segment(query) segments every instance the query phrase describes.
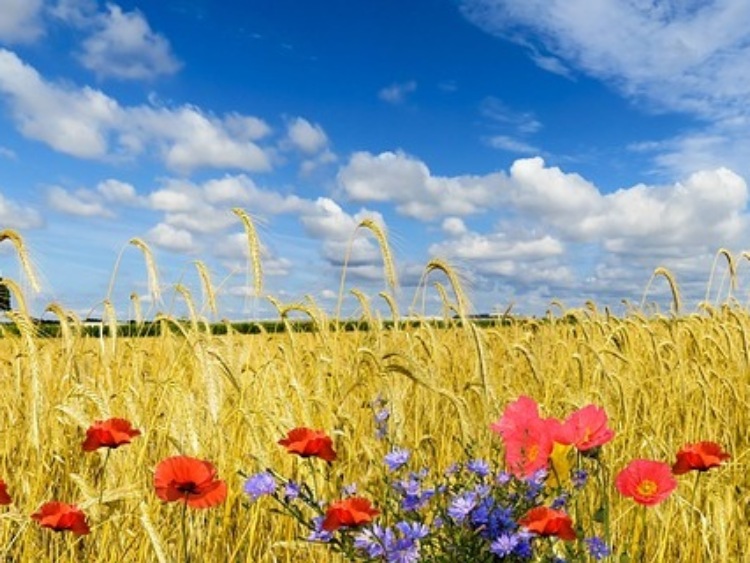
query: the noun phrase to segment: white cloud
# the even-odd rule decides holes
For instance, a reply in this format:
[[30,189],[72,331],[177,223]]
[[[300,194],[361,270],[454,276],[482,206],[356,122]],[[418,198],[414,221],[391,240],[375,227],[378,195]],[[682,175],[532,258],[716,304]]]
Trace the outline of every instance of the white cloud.
[[509,152],[523,154],[540,154],[540,149],[522,140],[504,135],[494,135],[486,140],[487,144],[491,147]]
[[720,109],[715,103],[723,99],[735,106],[750,93],[750,82],[742,78],[750,75],[750,33],[745,23],[750,17],[750,4],[741,0],[730,0],[708,3],[627,2],[604,0],[593,5],[586,0],[464,0],[464,13],[474,22],[493,33],[524,42],[531,42],[530,30],[547,51],[573,63],[585,72],[601,78],[612,79],[628,94],[641,95],[665,107],[699,111],[706,110],[712,116]]
[[159,75],[175,73],[181,66],[172,53],[169,43],[163,36],[153,31],[140,11],[124,12],[118,5],[108,4],[108,12],[97,15],[95,25],[96,31],[83,42],[80,60],[84,66],[98,75],[126,79],[149,79]]
[[[350,242],[360,221],[366,218],[376,221],[381,225],[385,225],[381,215],[367,210],[361,210],[357,214],[352,215],[344,211],[339,204],[329,198],[319,198],[302,213],[299,220],[308,234],[323,241],[323,256],[330,262],[334,264],[342,264],[346,258]],[[381,260],[379,249],[372,239],[359,235],[353,239],[348,263],[353,266],[373,264]]]
[[519,159],[513,164],[508,173],[498,172],[482,176],[433,177],[424,163],[401,153],[385,153],[375,156],[368,153],[356,153],[338,175],[344,194],[356,201],[392,202],[401,214],[425,221],[444,217],[443,230],[452,237],[463,235],[461,217],[473,214],[502,212],[504,217],[562,237],[563,242],[599,243],[612,252],[626,254],[656,252],[675,256],[686,251],[705,251],[737,242],[748,222],[744,210],[748,202],[748,191],[744,180],[732,171],[722,168],[696,173],[673,185],[649,186],[641,184],[606,194],[580,175],[547,166],[541,158]]
[[466,176],[446,177],[432,176],[427,166],[422,162],[401,152],[386,152],[376,155],[366,152],[358,152],[353,154],[348,163],[339,171],[338,182],[344,193],[354,201],[395,202],[398,213],[422,220],[432,220],[444,215],[462,216],[480,212],[495,204],[505,179],[504,174],[493,174],[485,176]]
[[660,111],[685,112],[699,118],[699,124],[672,139],[662,140],[654,147],[656,164],[673,174],[683,175],[703,169],[725,166],[750,175],[750,164],[745,156],[750,147],[747,135],[750,110],[746,101],[750,95],[750,19],[750,4],[744,0],[666,2],[603,0],[593,4],[587,0],[463,0],[462,9],[470,20],[489,32],[524,45],[540,66],[557,71],[541,62],[549,60],[602,80],[625,95]]
[[109,218],[114,217],[114,213],[98,200],[93,192],[86,190],[79,190],[72,193],[59,186],[52,186],[47,193],[47,203],[56,211],[70,215],[85,217],[96,217]]
[[262,135],[265,131],[261,120],[232,113],[222,118],[204,113],[198,108],[187,105],[171,108],[144,105],[124,107],[101,91],[86,87],[78,89],[45,81],[33,68],[25,64],[12,52],[0,48],[0,93],[4,94],[19,129],[26,137],[42,141],[58,151],[81,158],[130,158],[141,154],[153,146],[169,168],[185,173],[201,167],[230,168],[255,171],[268,170],[271,166],[268,154],[248,138]]
[[398,104],[403,103],[408,95],[416,91],[417,87],[416,81],[412,80],[402,83],[395,83],[380,90],[378,94],[379,98],[382,100],[392,104]]
[[456,217],[447,217],[442,224],[442,230],[448,235],[452,237],[459,237],[467,233],[468,230],[464,222],[460,218]]
[[30,229],[40,227],[43,223],[42,217],[38,211],[30,207],[24,206],[7,198],[0,192],[0,222],[5,228],[20,229]]
[[97,185],[97,190],[106,201],[114,203],[130,205],[135,205],[139,203],[139,198],[134,187],[130,184],[113,179],[107,179]]
[[533,112],[514,111],[508,105],[498,98],[490,96],[484,99],[480,104],[480,111],[481,115],[497,125],[510,128],[518,134],[530,134],[538,132],[542,127],[542,123],[537,119]]
[[320,125],[316,124],[312,124],[304,118],[298,117],[289,122],[287,126],[287,137],[290,144],[297,149],[307,154],[314,154],[319,152],[325,148],[328,143],[328,139],[324,131]]
[[145,204],[145,199],[139,197],[133,185],[114,179],[107,179],[97,184],[95,189],[80,188],[74,191],[67,190],[59,186],[52,186],[47,190],[46,199],[48,204],[56,211],[70,215],[85,217],[96,217],[111,218],[116,216],[115,206],[140,206]]
[[43,28],[41,20],[41,9],[43,5],[43,0],[0,0],[0,42],[9,43],[26,43],[38,39],[43,33]]
[[195,245],[191,233],[185,230],[174,228],[173,226],[163,223],[159,223],[147,233],[146,238],[157,247],[176,252],[191,252],[195,250]]

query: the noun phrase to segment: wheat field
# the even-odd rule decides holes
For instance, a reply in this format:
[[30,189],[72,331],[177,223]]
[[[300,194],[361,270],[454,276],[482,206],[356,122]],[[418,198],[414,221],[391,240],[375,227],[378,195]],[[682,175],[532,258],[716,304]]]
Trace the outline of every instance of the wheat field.
[[[161,459],[180,453],[212,461],[230,491],[222,506],[187,513],[188,547],[194,562],[335,560],[324,548],[303,541],[295,524],[263,503],[250,503],[242,489],[244,476],[270,466],[289,475],[301,469],[276,443],[290,427],[305,426],[324,429],[332,436],[340,458],[316,483],[324,491],[355,481],[364,486],[376,480],[383,451],[375,435],[372,404],[375,398],[388,402],[394,441],[414,450],[418,464],[441,471],[470,447],[475,454],[500,461],[499,441],[488,429],[509,402],[524,394],[534,398],[548,416],[560,416],[590,402],[605,407],[616,436],[601,457],[611,474],[637,456],[672,462],[677,449],[689,441],[712,440],[721,443],[733,458],[720,469],[705,476],[696,492],[686,480],[665,503],[644,512],[611,490],[612,543],[616,554],[625,552],[637,531],[647,561],[740,561],[746,557],[750,506],[749,447],[750,311],[734,303],[704,308],[694,314],[614,316],[593,306],[536,319],[510,317],[481,327],[465,317],[466,297],[450,265],[434,260],[425,269],[445,275],[446,286],[438,285],[447,308],[445,323],[389,324],[368,308],[369,295],[353,292],[361,305],[363,330],[342,330],[311,301],[285,305],[272,298],[288,328],[282,333],[239,334],[228,325],[226,334],[216,335],[194,307],[186,324],[162,315],[157,336],[92,336],[58,303],[49,309],[62,320],[60,337],[41,337],[21,301],[0,337],[0,478],[6,482],[14,503],[0,508],[0,557],[6,561],[164,562],[181,560],[181,506],[161,502],[153,492],[153,469]],[[52,499],[74,502],[87,513],[92,533],[81,537],[40,528],[29,516],[43,503]],[[110,417],[125,417],[143,433],[129,445],[109,452],[84,453],[80,446],[92,421]],[[289,318],[293,311],[313,320],[313,331],[301,331]],[[19,304],[19,285],[7,280]],[[177,290],[190,300],[187,288]]]

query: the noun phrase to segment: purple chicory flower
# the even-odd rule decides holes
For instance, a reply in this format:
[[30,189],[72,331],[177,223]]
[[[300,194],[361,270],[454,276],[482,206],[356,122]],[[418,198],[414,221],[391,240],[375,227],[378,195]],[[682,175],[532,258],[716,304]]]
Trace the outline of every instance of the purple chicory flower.
[[591,537],[585,539],[590,556],[597,561],[599,561],[611,555],[611,549],[600,537]]
[[466,466],[467,470],[481,478],[486,477],[490,472],[490,468],[489,464],[485,460],[479,459],[475,459],[469,461]]
[[452,500],[447,511],[448,515],[457,523],[461,524],[469,514],[477,505],[477,495],[473,492],[468,492],[457,496]]
[[393,472],[399,469],[407,463],[410,457],[410,450],[403,448],[396,448],[384,456],[384,460],[389,470]]
[[275,494],[276,490],[276,481],[273,475],[268,472],[261,472],[249,477],[246,481],[244,487],[245,493],[249,495],[252,501],[254,501],[263,496]]
[[497,538],[490,546],[490,551],[494,554],[500,557],[506,557],[512,554],[520,540],[519,536],[516,534],[512,534],[504,533]]

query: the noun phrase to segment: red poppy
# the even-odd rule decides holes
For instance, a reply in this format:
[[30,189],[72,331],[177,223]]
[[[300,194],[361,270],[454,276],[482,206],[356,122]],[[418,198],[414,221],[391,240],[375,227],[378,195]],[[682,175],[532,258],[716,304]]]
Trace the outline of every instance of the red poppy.
[[729,454],[723,451],[721,446],[714,442],[704,441],[698,443],[685,445],[677,454],[677,461],[672,467],[672,472],[676,475],[680,475],[688,472],[694,470],[703,472],[720,465],[731,457]]
[[12,500],[7,490],[7,484],[2,480],[0,480],[0,505],[7,505],[12,503]]
[[343,527],[351,527],[364,525],[372,521],[374,517],[380,513],[378,510],[373,508],[369,500],[359,497],[349,497],[332,503],[327,510],[322,524],[322,528],[327,531],[331,532]]
[[302,457],[318,457],[328,462],[333,462],[336,458],[336,454],[332,447],[332,439],[322,431],[312,429],[304,427],[299,427],[288,432],[286,437],[278,441],[278,444],[284,446],[288,452],[300,455]]
[[677,486],[670,467],[667,463],[656,461],[640,459],[629,462],[631,463],[620,471],[615,480],[615,486],[622,495],[632,497],[634,501],[642,505],[651,506],[658,504],[667,498]]
[[165,459],[158,464],[155,471],[154,481],[155,491],[158,497],[166,502],[183,501],[189,506],[195,508],[208,508],[220,504],[225,500],[227,493],[227,486],[225,481],[216,479],[216,468],[209,462],[186,456],[174,456]]
[[571,517],[564,512],[541,506],[530,510],[519,520],[519,524],[532,532],[542,536],[555,536],[564,540],[575,540],[577,536],[572,524]]
[[584,452],[600,446],[612,440],[615,432],[607,426],[608,418],[605,410],[592,404],[577,410],[569,416],[556,434],[555,440],[563,444],[575,446],[577,450]]
[[50,528],[56,531],[71,531],[75,534],[80,535],[85,535],[91,533],[86,520],[86,516],[77,506],[60,502],[47,502],[39,508],[37,512],[32,514],[31,518],[37,521],[43,527]]
[[82,445],[84,451],[89,452],[101,448],[117,448],[122,445],[130,443],[132,438],[141,435],[140,430],[132,428],[131,423],[125,419],[119,418],[109,418],[111,419],[95,421],[93,425],[88,428],[86,434],[86,438]]
[[528,477],[540,469],[546,468],[553,448],[553,436],[560,425],[559,421],[552,419],[543,419],[539,416],[537,403],[532,399],[526,396],[522,396],[507,406],[500,420],[490,426],[491,430],[501,435],[505,445],[505,460],[509,471],[517,477]]

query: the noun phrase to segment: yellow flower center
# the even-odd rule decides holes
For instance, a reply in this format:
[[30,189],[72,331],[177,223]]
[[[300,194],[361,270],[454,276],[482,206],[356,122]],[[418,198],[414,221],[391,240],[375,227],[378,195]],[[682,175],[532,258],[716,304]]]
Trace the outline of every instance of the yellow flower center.
[[650,480],[644,480],[638,484],[637,489],[638,494],[644,497],[651,497],[656,493],[658,489],[658,485],[654,481]]

